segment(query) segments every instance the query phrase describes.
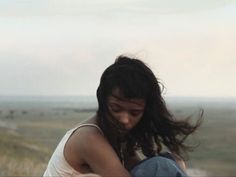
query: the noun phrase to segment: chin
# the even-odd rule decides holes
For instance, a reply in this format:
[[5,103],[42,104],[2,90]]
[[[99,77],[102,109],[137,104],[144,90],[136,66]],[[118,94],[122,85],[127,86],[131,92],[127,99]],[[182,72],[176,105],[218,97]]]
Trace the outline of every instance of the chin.
[[121,132],[121,131],[118,132],[118,136],[121,137],[126,137],[130,132],[130,130],[125,130]]

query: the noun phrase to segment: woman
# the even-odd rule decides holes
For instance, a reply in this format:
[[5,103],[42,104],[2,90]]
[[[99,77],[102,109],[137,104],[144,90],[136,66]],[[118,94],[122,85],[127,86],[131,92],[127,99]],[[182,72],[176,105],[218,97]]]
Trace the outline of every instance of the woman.
[[[176,120],[168,110],[162,97],[161,93],[160,84],[151,70],[140,60],[123,56],[119,56],[114,63],[105,70],[101,77],[100,84],[97,90],[98,108],[96,115],[86,120],[67,132],[57,147],[50,160],[44,176],[81,176],[82,174],[95,173],[104,176],[119,176],[126,177],[135,176],[139,177],[144,176],[186,176],[185,171],[185,164],[181,157],[182,153],[186,151],[190,148],[184,144],[184,140],[198,128],[202,122],[200,118],[196,125],[192,125],[186,120]],[[163,145],[172,153],[161,153]],[[140,154],[147,158],[141,162]]]

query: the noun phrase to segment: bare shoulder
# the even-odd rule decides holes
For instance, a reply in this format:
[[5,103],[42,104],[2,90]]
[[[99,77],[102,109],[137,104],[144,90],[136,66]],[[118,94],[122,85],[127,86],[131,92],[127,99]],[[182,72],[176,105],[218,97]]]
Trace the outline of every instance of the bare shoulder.
[[103,139],[103,136],[99,130],[99,129],[94,126],[82,126],[75,130],[68,140],[65,145],[64,152],[65,157],[73,167],[76,164],[83,164],[83,156],[85,152],[85,149],[89,148],[91,144],[91,142],[95,144],[97,140],[99,140]]
[[129,174],[122,165],[120,161],[115,152],[107,140],[100,131],[99,129],[93,126],[85,126],[76,130],[67,143],[65,147],[65,156],[70,157],[70,161],[73,164],[87,164],[91,170],[91,172],[99,174],[103,176],[115,175],[118,176],[129,176]]
[[[78,152],[83,153],[90,150],[92,148],[91,145],[95,145],[108,144],[107,140],[105,138],[102,133],[97,127],[93,126],[83,126],[76,130],[76,132],[72,135],[71,140],[74,146],[77,148]],[[79,155],[82,156],[82,155],[83,154]],[[99,150],[98,148],[97,150]]]

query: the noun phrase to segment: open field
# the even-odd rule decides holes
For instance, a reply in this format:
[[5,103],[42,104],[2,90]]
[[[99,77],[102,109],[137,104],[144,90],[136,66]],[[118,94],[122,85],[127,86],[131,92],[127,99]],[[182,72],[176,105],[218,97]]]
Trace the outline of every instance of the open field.
[[193,152],[189,154],[188,167],[195,168],[203,170],[207,172],[208,176],[235,176],[236,172],[235,166],[236,162],[236,155],[235,157],[236,149],[236,111],[236,104],[228,102],[212,102],[210,103],[195,104],[197,105],[195,108],[194,104],[177,104],[172,107],[173,112],[179,117],[187,116],[193,114],[193,120],[197,115],[199,108],[204,108],[204,121],[202,127],[198,131],[192,138],[191,140],[194,140],[195,143],[199,143],[199,145]]
[[[13,104],[9,103],[0,103],[0,176],[42,176],[43,173],[51,154],[59,141],[67,130],[82,120],[93,115],[94,109],[78,109],[76,105],[72,106],[67,104],[59,105],[55,103],[47,104],[41,103],[27,104],[22,102]],[[179,119],[193,114],[192,119],[196,119],[199,108],[203,108],[205,120],[201,128],[188,142],[194,144],[199,143],[199,145],[193,152],[189,154],[188,167],[205,171],[208,176],[235,176],[236,172],[235,166],[236,162],[236,113],[235,103],[209,103],[199,104],[195,102],[188,103],[184,102],[170,102],[169,106],[172,111]]]

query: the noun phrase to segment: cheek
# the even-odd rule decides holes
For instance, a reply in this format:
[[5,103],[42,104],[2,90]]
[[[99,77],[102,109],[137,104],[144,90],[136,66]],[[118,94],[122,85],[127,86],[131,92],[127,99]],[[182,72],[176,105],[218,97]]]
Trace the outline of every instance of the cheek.
[[107,119],[111,122],[116,124],[120,121],[117,120],[119,120],[119,116],[115,113],[112,113],[110,110],[107,114]]
[[133,118],[132,121],[133,126],[137,125],[141,120],[142,118],[142,116],[138,116],[140,117]]
[[114,111],[109,110],[108,113],[108,115],[114,119],[115,118],[116,120],[119,115],[120,114],[116,113],[112,112]]

